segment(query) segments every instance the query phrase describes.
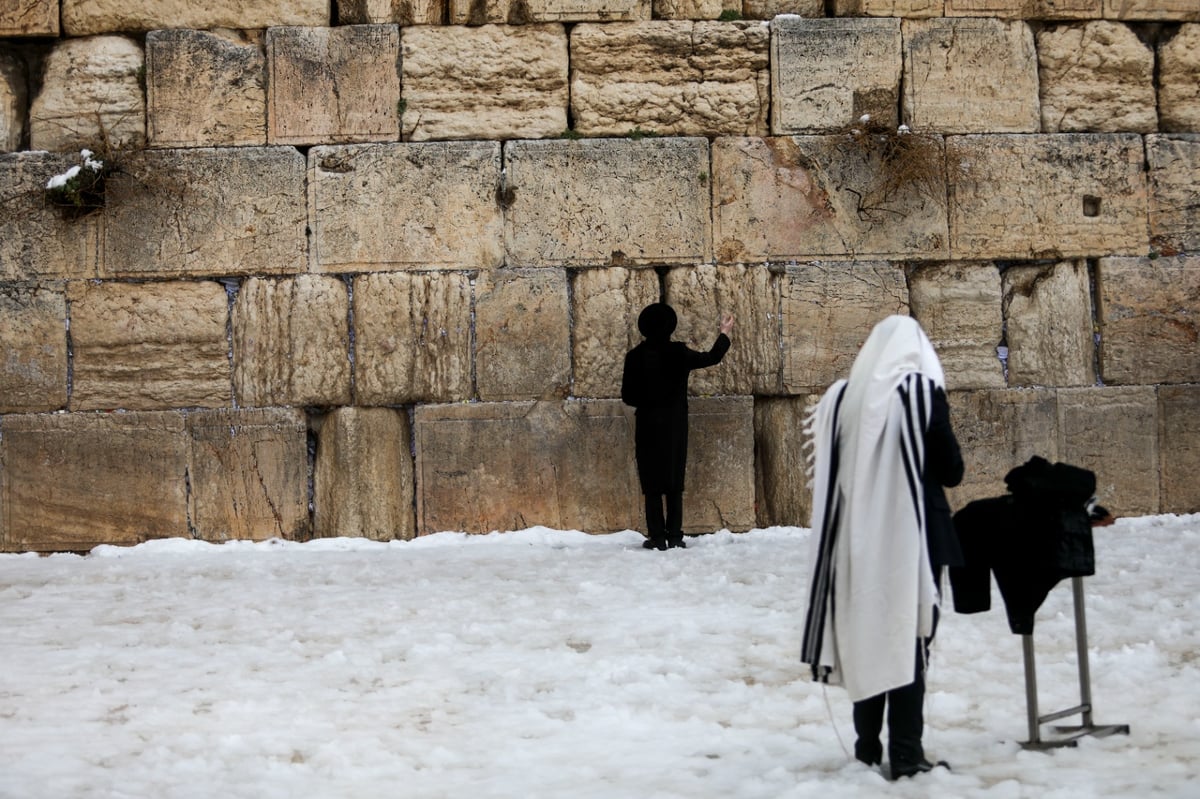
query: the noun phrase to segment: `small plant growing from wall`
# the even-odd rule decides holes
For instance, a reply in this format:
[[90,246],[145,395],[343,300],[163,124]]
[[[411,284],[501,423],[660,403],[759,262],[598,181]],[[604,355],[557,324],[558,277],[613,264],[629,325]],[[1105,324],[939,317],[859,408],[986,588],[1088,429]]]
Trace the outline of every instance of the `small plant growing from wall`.
[[80,161],[63,172],[50,178],[46,184],[45,195],[47,202],[56,207],[68,218],[73,219],[83,217],[104,207],[105,201],[105,181],[113,170],[111,159],[96,156],[91,150],[83,149],[80,153]]
[[878,208],[906,192],[914,191],[922,197],[944,207],[946,201],[945,162],[942,138],[937,135],[915,132],[903,124],[894,128],[874,119],[865,113],[858,121],[846,127],[837,140],[852,153],[857,153],[864,161],[877,163],[874,183],[862,197],[864,210],[870,207]]

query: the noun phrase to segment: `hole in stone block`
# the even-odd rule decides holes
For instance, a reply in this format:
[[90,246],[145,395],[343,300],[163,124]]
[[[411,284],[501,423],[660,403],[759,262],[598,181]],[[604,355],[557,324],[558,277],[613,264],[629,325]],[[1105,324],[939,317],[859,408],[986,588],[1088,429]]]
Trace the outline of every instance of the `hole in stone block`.
[[1083,198],[1083,215],[1086,217],[1096,217],[1100,215],[1101,205],[1101,199],[1098,197],[1085,195]]

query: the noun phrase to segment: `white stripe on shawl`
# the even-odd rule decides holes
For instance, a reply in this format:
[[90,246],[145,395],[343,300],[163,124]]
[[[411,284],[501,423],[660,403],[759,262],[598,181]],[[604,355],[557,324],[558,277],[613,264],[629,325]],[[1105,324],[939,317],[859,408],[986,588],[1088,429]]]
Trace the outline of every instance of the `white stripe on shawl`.
[[812,573],[802,655],[817,679],[845,686],[853,702],[911,683],[915,639],[931,634],[936,591],[925,542],[922,476],[924,461],[923,441],[935,386],[944,387],[944,374],[931,344],[918,324],[909,317],[893,316],[876,325],[856,359],[848,380],[837,382],[826,392],[810,419],[814,450]]

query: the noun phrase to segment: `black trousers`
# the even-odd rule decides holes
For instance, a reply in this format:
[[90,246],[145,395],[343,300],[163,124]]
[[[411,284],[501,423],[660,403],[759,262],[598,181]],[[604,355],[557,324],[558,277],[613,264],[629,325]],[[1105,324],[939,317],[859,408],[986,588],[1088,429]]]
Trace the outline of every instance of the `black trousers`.
[[[645,509],[648,537],[656,542],[672,541],[676,542],[682,538],[682,491],[663,494],[645,494]],[[664,498],[665,500],[665,516],[664,513]]]

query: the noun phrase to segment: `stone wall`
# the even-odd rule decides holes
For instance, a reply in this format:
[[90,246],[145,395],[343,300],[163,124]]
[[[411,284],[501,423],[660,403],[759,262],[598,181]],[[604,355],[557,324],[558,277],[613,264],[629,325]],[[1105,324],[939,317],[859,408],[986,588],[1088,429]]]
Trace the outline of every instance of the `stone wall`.
[[[1094,469],[1103,502],[1121,514],[1200,512],[1200,11],[1194,0],[496,0],[372,0],[170,3],[153,0],[17,0],[0,8],[0,550],[72,550],[177,535],[209,540],[362,536],[384,541],[444,530],[479,532],[539,525],[602,532],[641,527],[630,410],[619,401],[621,363],[642,306],[663,296],[680,311],[679,339],[707,349],[723,311],[738,317],[725,363],[694,375],[685,529],[690,532],[809,522],[801,442],[804,414],[830,381],[844,375],[873,322],[891,313],[920,319],[942,355],[968,473],[953,502],[1002,493],[1004,472],[1034,454]],[[75,166],[104,182],[69,208],[50,201],[45,186]]]

